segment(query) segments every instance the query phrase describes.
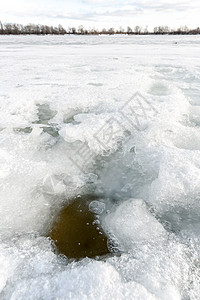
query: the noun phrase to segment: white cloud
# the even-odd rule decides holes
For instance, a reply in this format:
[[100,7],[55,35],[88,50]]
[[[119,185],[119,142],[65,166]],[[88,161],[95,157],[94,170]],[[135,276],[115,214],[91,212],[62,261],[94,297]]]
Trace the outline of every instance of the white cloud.
[[187,24],[190,27],[195,27],[199,26],[199,19],[198,12],[200,9],[200,4],[199,0],[187,1],[189,0],[139,0],[123,0],[81,0],[12,0],[8,1],[0,1],[1,18],[3,22],[10,22],[27,23],[32,22],[52,24],[54,25],[60,23],[66,26],[76,26],[80,25],[103,28],[104,27],[115,27],[131,25],[132,26],[139,25],[144,26],[149,25],[150,28],[159,25],[167,25],[171,27],[174,27]]
[[107,4],[108,5],[113,4],[116,2],[113,0],[106,0],[108,1],[104,0],[84,0],[84,3],[91,4]]

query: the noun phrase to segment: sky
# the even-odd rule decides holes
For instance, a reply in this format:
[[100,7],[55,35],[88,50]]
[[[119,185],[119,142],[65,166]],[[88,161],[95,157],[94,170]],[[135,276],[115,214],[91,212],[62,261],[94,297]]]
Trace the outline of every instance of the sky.
[[142,0],[138,1],[130,0],[49,0],[0,0],[0,20],[3,22],[14,22],[24,24],[31,23],[53,25],[62,24],[65,28],[82,25],[88,28],[95,28],[99,29],[112,27],[117,28],[121,26],[125,28],[129,26],[133,28],[137,25],[144,27],[148,26],[148,29],[153,29],[153,27],[161,25],[173,28],[186,25],[191,28],[200,27],[200,0]]

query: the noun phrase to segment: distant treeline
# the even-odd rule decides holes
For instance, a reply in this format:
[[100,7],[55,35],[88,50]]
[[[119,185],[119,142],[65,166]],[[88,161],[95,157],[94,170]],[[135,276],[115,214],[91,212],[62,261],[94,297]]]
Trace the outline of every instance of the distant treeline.
[[140,35],[162,35],[166,34],[171,35],[186,35],[191,34],[193,35],[200,34],[200,28],[193,29],[189,29],[187,26],[183,26],[177,29],[171,29],[167,26],[159,26],[155,27],[153,31],[149,31],[147,27],[143,28],[140,26],[135,26],[133,29],[129,26],[125,29],[121,27],[117,29],[112,28],[99,30],[94,28],[90,29],[87,29],[82,26],[77,27],[69,27],[66,31],[61,24],[56,27],[55,26],[39,25],[32,24],[24,25],[13,23],[4,23],[0,22],[0,35],[28,35],[32,34],[37,35],[50,35],[48,34],[57,35],[63,35],[67,34],[80,35],[98,35],[102,34],[111,35],[117,34]]

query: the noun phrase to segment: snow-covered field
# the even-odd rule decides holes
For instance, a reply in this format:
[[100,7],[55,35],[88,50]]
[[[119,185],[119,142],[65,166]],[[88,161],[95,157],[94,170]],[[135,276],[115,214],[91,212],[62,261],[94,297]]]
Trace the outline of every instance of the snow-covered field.
[[[134,37],[121,36],[82,37],[0,36],[0,242],[0,299],[75,299],[149,299],[175,300],[182,299],[199,299],[200,291],[200,96],[200,36],[179,37],[155,36]],[[45,236],[55,215],[63,205],[75,196],[89,193],[100,195],[105,205],[105,209],[100,218],[105,231],[109,232],[121,254],[101,260],[85,259],[79,262],[67,263],[66,259],[54,253],[50,239]]]

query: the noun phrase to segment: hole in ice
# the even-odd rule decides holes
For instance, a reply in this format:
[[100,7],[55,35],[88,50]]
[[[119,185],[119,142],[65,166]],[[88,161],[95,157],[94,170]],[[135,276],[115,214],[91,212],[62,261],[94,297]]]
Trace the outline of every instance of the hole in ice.
[[168,87],[164,84],[160,82],[157,82],[153,84],[150,89],[149,93],[152,95],[159,95],[157,96],[168,95],[170,93]]
[[67,124],[70,124],[71,123],[75,125],[75,124],[79,124],[79,122],[75,121],[74,117],[79,114],[83,113],[83,111],[82,111],[78,109],[79,110],[73,110],[69,112],[70,113],[64,115],[63,118],[63,122]]
[[101,83],[91,83],[93,82],[87,84],[89,85],[99,87],[104,85]]
[[37,116],[38,116],[38,120],[35,122],[33,123],[38,124],[48,124],[48,123],[56,114],[56,112],[51,110],[48,104],[37,104],[38,111]]
[[59,135],[58,130],[59,132],[59,127],[58,129],[57,124],[50,124],[49,121],[56,115],[56,111],[52,111],[49,106],[48,104],[37,104],[37,110],[38,108],[37,116],[37,120],[32,124],[39,124],[44,125],[40,127],[42,128],[44,133],[47,133],[53,137],[58,137]]
[[82,258],[87,257],[93,258],[97,256],[101,256],[109,254],[110,250],[108,248],[108,238],[106,234],[103,230],[101,226],[99,218],[99,214],[103,213],[105,208],[105,204],[99,200],[95,195],[77,196],[70,204],[62,209],[57,217],[54,222],[49,234],[50,237],[54,242],[56,246],[59,253],[65,255],[69,258],[78,259]]
[[28,134],[32,132],[32,128],[30,127],[26,127],[24,128],[13,128],[14,132],[17,133],[21,133]]
[[41,127],[43,128],[43,132],[46,133],[47,133],[53,137],[58,137],[59,135],[58,130],[59,132],[59,130],[56,125],[51,124],[51,126]]

